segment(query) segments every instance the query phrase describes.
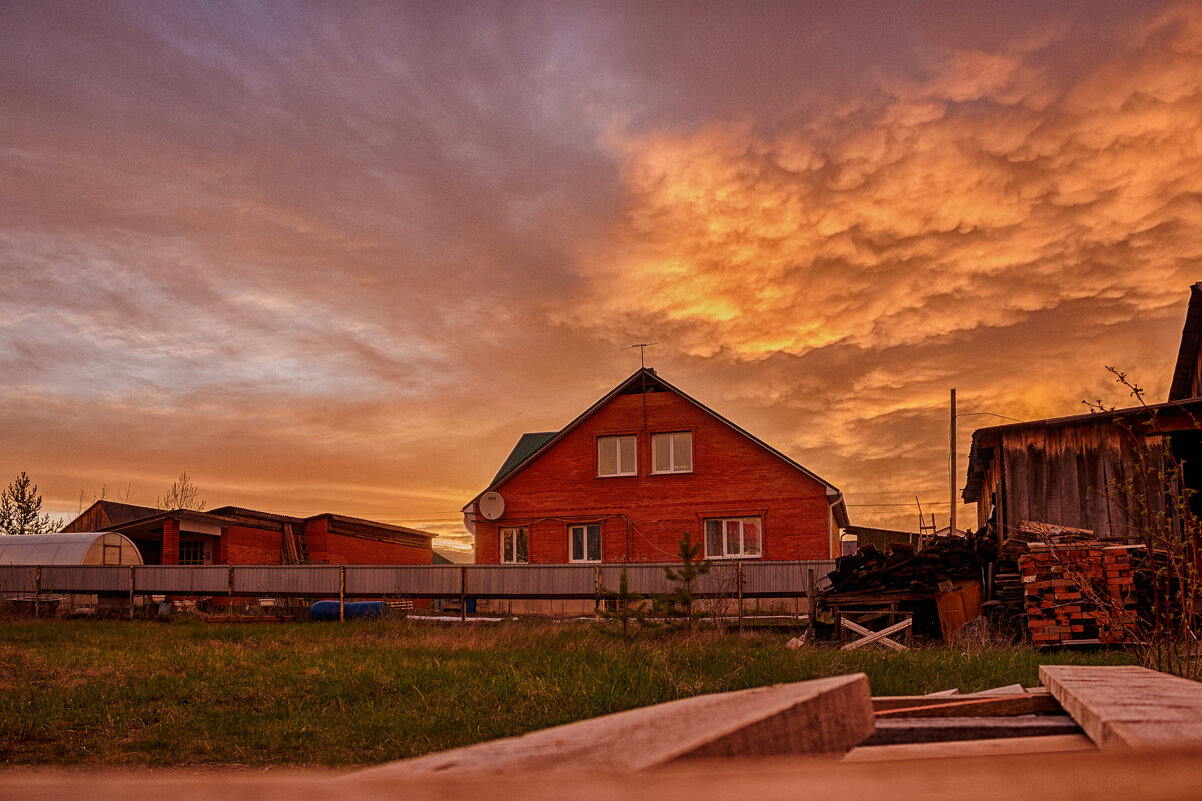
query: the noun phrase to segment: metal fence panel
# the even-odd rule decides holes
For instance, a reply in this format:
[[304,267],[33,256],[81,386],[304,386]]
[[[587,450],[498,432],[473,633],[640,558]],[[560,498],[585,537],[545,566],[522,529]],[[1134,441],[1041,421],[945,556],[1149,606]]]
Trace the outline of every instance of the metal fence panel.
[[0,567],[0,592],[7,593],[33,593],[35,586],[36,567],[23,565],[6,565]]
[[346,594],[360,596],[398,595],[417,597],[457,597],[460,592],[461,567],[456,565],[440,565],[436,566],[355,566],[346,568]]
[[105,592],[128,592],[130,588],[130,566],[42,566],[40,587],[43,592],[82,592],[86,593]]
[[135,592],[145,594],[222,595],[228,593],[229,566],[169,566],[153,565],[135,567]]
[[472,597],[521,598],[590,598],[596,595],[596,565],[476,565],[466,567],[465,593]]
[[791,595],[799,595],[807,592],[808,572],[814,569],[816,580],[820,580],[834,569],[834,560],[812,560],[808,561],[746,563],[744,567],[744,594],[749,597],[761,597]]
[[264,595],[335,596],[339,593],[341,568],[337,566],[239,566],[234,568],[234,594]]

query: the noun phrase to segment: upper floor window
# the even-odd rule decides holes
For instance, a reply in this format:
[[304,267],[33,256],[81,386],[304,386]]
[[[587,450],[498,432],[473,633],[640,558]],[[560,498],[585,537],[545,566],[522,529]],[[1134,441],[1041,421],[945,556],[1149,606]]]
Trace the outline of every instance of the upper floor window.
[[706,557],[710,559],[752,557],[760,557],[762,553],[761,522],[760,517],[746,517],[742,518],[705,519]]
[[569,527],[570,551],[570,560],[574,562],[600,562],[602,557],[601,552],[601,525],[579,525]]
[[676,432],[674,433],[656,434],[651,437],[653,456],[653,473],[684,473],[691,472],[693,468],[692,449],[692,432]]
[[636,439],[634,435],[598,437],[597,441],[598,476],[624,476],[637,474],[636,445]]
[[500,555],[500,562],[505,563],[520,564],[529,562],[529,538],[528,527],[512,527],[500,529],[501,542]]

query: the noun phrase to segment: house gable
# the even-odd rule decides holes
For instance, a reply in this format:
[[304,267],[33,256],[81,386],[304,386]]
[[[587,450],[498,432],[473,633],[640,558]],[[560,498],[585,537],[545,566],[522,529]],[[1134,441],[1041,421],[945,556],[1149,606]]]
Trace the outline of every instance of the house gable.
[[[503,530],[527,529],[531,562],[554,563],[570,562],[569,539],[589,527],[589,537],[601,537],[601,561],[670,561],[677,558],[676,544],[684,533],[701,539],[706,520],[754,520],[763,527],[763,559],[825,559],[837,541],[837,527],[846,523],[846,512],[838,489],[658,377],[652,370],[639,370],[560,431],[523,436],[489,487],[464,508],[469,517],[475,517],[477,562],[507,561],[501,553]],[[665,473],[653,470],[652,444],[657,435],[679,434],[692,455],[687,468]],[[634,465],[610,475],[599,475],[599,441],[610,437],[622,439],[621,450],[625,459],[632,444]],[[476,515],[476,503],[485,492],[498,492],[505,500],[504,514],[492,522]]]
[[[560,431],[524,434],[509,455],[489,486],[464,507],[464,512],[470,512],[484,492],[497,491],[514,475],[537,461],[555,444],[594,417],[601,410],[618,398],[637,397],[639,409],[647,408],[646,400],[667,393],[674,395],[790,467],[824,486],[840,526],[848,524],[846,507],[840,490],[800,464],[664,380],[651,368],[641,368],[587,409]],[[640,464],[644,456],[639,453]]]

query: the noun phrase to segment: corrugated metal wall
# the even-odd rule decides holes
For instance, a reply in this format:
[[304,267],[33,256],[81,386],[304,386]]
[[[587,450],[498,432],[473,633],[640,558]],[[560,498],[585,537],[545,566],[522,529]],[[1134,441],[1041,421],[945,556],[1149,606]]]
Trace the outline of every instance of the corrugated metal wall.
[[35,587],[35,577],[37,568],[33,566],[17,565],[0,566],[0,593],[19,593],[32,592]]
[[[41,566],[41,592],[129,593],[131,572],[136,594],[227,595],[269,596],[337,597],[344,580],[344,597],[375,597],[390,595],[424,598],[467,596],[486,598],[594,598],[599,573],[603,590],[618,592],[622,567],[618,565],[547,565],[343,566]],[[813,570],[819,579],[834,569],[834,560],[795,562],[742,562],[743,596],[747,598],[804,595],[809,570]],[[738,593],[739,566],[731,561],[713,564],[709,573],[694,579],[694,594],[700,596],[735,597]],[[672,589],[663,569],[680,565],[639,564],[626,566],[629,591],[647,596]],[[34,590],[36,566],[0,566],[0,593],[28,593]]]
[[229,568],[225,566],[153,566],[133,567],[135,592],[151,594],[215,595],[228,593]]

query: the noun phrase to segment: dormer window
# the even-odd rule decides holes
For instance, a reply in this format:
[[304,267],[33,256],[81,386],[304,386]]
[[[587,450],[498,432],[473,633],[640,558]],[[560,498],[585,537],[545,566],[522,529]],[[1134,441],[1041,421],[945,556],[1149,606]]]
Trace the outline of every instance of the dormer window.
[[637,476],[636,439],[634,435],[600,437],[597,440],[597,473],[598,477],[613,476]]

